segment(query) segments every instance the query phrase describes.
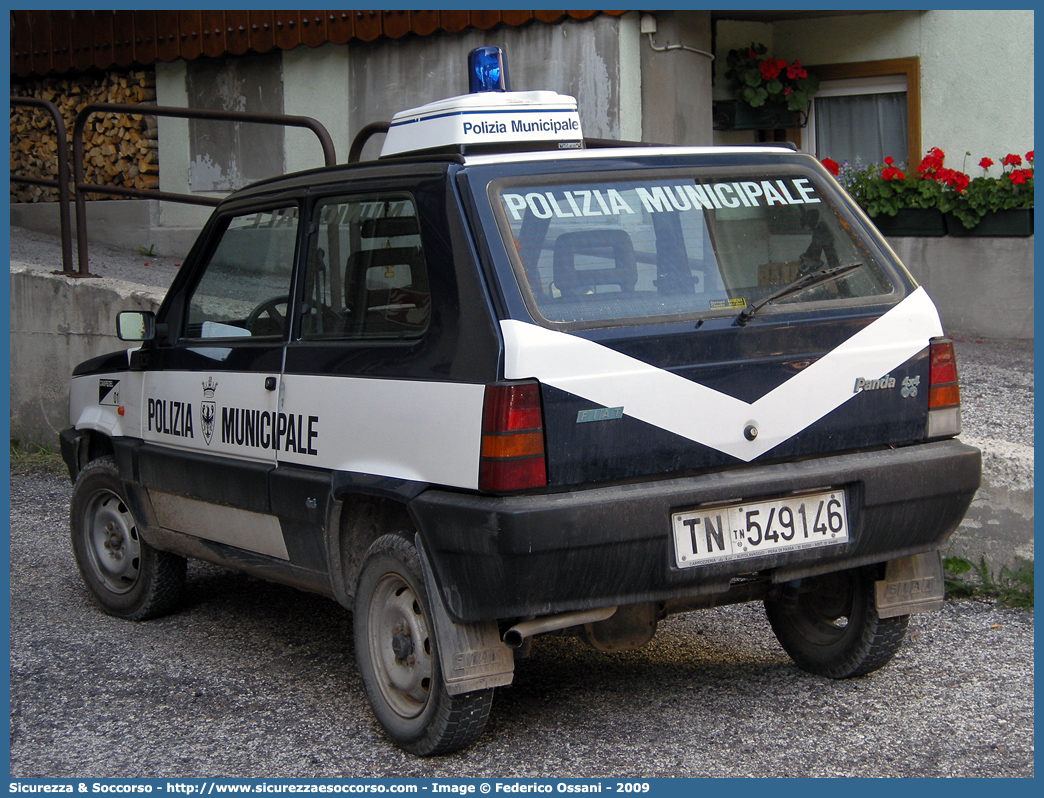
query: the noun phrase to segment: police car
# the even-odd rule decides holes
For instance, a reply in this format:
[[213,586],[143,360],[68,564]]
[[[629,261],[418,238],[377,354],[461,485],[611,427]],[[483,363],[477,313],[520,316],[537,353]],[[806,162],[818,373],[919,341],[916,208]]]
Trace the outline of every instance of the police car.
[[584,139],[574,99],[551,92],[506,92],[500,51],[482,47],[471,56],[473,92],[395,115],[379,159],[285,176],[235,191],[215,210],[157,312],[123,312],[117,333],[135,347],[81,363],[71,379],[71,425],[60,438],[72,479],[71,541],[86,586],[105,612],[130,619],[148,619],[176,607],[191,557],[329,596],[353,612],[356,659],[374,714],[395,744],[421,756],[460,749],[481,734],[495,689],[512,683],[514,662],[541,633],[570,632],[604,653],[641,647],[667,615],[736,602],[763,601],[775,635],[799,667],[833,679],[864,675],[886,664],[902,642],[910,613],[938,609],[944,592],[939,550],[957,526],[980,483],[980,453],[959,441],[960,403],[954,354],[933,304],[866,217],[814,158],[779,146],[715,147],[614,146]]

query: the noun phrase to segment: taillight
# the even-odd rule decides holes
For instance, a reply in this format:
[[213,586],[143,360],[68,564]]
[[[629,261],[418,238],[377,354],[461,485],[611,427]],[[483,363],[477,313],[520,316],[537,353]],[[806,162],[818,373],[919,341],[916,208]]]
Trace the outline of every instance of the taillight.
[[502,492],[546,486],[546,474],[544,440],[539,384],[534,382],[489,385],[485,389],[479,481],[479,489]]
[[948,339],[934,339],[930,342],[929,361],[928,422],[927,437],[932,438],[954,436],[961,432],[960,414],[960,397],[955,356],[952,341]]

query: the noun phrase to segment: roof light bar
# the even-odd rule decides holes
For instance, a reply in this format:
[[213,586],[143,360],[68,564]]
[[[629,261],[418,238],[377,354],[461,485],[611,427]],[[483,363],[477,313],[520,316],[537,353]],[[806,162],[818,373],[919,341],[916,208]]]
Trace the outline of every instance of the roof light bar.
[[502,48],[491,46],[482,46],[474,49],[468,54],[469,93],[475,93],[495,91],[500,92],[510,92],[506,59]]
[[474,48],[468,56],[469,94],[448,98],[396,113],[391,120],[381,153],[384,158],[411,153],[454,152],[464,154],[515,151],[584,149],[584,140],[575,98],[550,91],[513,92],[508,89],[508,72],[503,50],[497,46]]

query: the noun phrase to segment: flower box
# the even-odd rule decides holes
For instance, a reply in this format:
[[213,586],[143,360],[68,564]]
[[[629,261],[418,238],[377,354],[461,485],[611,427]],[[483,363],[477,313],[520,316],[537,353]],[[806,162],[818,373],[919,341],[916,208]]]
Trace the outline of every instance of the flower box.
[[755,108],[745,102],[737,100],[720,100],[713,103],[714,130],[752,130],[794,128],[803,127],[798,113],[781,104],[767,102],[763,105]]
[[952,236],[1024,237],[1033,235],[1033,208],[1015,208],[1010,209],[988,212],[983,216],[977,225],[971,228],[965,227],[957,217],[949,213],[945,216],[947,232]]
[[900,208],[894,217],[882,213],[872,219],[874,224],[884,237],[939,237],[947,234],[947,225],[943,214],[935,209],[909,208]]

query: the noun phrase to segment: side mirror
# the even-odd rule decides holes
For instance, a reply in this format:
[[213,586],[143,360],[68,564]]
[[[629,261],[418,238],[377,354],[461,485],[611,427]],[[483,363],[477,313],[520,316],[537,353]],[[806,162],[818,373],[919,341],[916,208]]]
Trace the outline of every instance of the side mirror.
[[116,326],[118,338],[123,341],[150,341],[156,336],[156,329],[155,314],[151,311],[123,311],[118,313]]

